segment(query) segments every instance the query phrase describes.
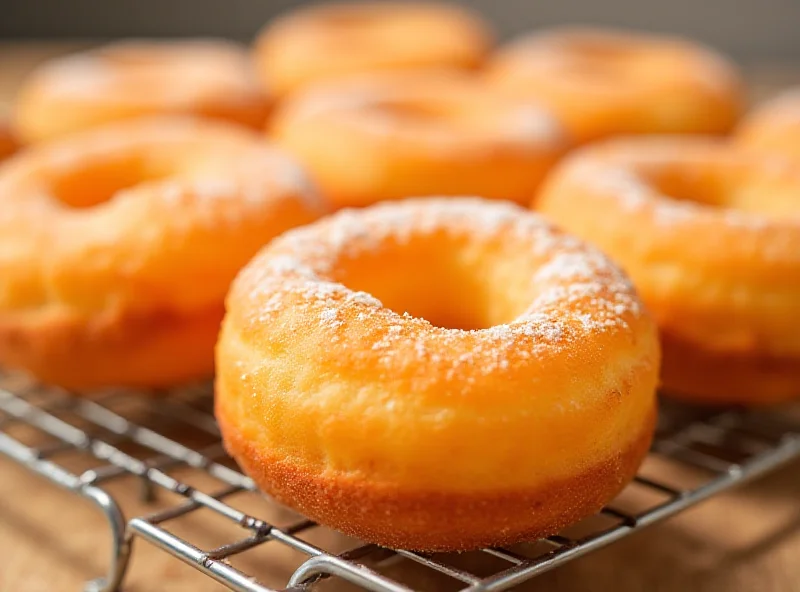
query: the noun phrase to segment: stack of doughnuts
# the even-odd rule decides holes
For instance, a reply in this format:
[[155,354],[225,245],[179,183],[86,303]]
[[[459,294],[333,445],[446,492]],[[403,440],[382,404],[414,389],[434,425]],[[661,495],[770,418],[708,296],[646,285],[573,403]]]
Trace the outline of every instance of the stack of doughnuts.
[[633,478],[651,443],[656,419],[656,388],[694,403],[750,406],[782,403],[800,395],[800,103],[788,94],[740,121],[746,98],[736,66],[710,49],[683,39],[612,30],[569,28],[538,32],[495,50],[491,29],[475,14],[444,4],[385,2],[317,5],[268,22],[250,49],[222,41],[124,41],[42,64],[22,83],[12,110],[10,142],[1,131],[0,166],[0,365],[82,393],[124,385],[148,391],[215,376],[215,408],[227,450],[264,491],[322,524],[381,545],[422,550],[458,550],[509,544],[552,534],[602,508]]

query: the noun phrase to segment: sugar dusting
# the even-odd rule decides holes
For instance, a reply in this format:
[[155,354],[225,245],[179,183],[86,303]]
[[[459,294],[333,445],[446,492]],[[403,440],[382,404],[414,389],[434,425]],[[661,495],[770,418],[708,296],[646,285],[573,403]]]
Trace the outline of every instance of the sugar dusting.
[[[213,93],[217,99],[234,102],[239,99],[239,93],[252,93],[255,89],[251,64],[244,49],[229,41],[205,39],[201,40],[144,41],[136,40],[117,42],[52,60],[39,68],[34,76],[53,98],[93,101],[103,97],[119,97],[144,103],[155,100],[163,102],[174,100],[189,104]],[[143,94],[130,95],[141,90],[141,84],[153,83],[164,82],[161,86],[147,88]]]
[[756,106],[752,114],[745,120],[744,127],[747,128],[748,122],[752,125],[781,125],[788,126],[793,131],[795,126],[800,125],[800,86],[795,86],[784,91]]
[[[482,87],[465,84],[458,98],[415,96],[413,92],[406,96],[402,90],[376,82],[368,82],[357,80],[348,85],[321,87],[304,94],[292,103],[287,112],[292,120],[313,120],[319,117],[335,117],[339,122],[346,121],[370,133],[381,136],[391,136],[403,133],[408,123],[405,115],[399,115],[391,108],[386,108],[387,104],[403,103],[406,99],[412,104],[417,101],[446,102],[457,101],[463,106],[474,104],[483,113],[492,113],[492,125],[482,129],[485,141],[499,140],[537,147],[562,146],[567,140],[566,131],[555,116],[541,105],[530,100],[519,101],[488,93]],[[458,118],[433,118],[434,123],[425,126],[432,136],[443,136],[453,139],[450,125]],[[419,139],[420,129],[416,125],[413,132]],[[448,108],[448,112],[452,114],[458,112],[459,108]],[[469,128],[468,118],[464,118],[464,129]]]
[[[40,162],[58,174],[81,168],[98,161],[130,158],[135,155],[143,155],[157,161],[157,154],[180,154],[180,158],[169,157],[171,171],[163,179],[145,180],[128,190],[119,190],[113,199],[122,201],[133,194],[143,185],[155,188],[162,204],[170,208],[189,206],[201,218],[212,220],[219,215],[237,218],[265,211],[264,206],[277,199],[300,199],[308,210],[324,213],[327,209],[324,200],[301,166],[281,150],[266,144],[256,136],[222,124],[206,122],[190,117],[155,117],[143,122],[126,122],[85,132],[72,140],[55,142],[41,149],[31,163]],[[199,161],[207,165],[198,168]]]
[[293,118],[306,119],[312,119],[322,115],[344,111],[359,111],[374,105],[375,101],[374,94],[366,89],[355,87],[346,92],[338,91],[334,89],[320,88],[313,92],[304,93],[288,106]]
[[52,94],[55,98],[65,99],[79,97],[91,98],[115,84],[118,79],[118,74],[103,60],[97,55],[87,52],[64,57],[44,66],[37,72],[37,76],[46,81],[48,93]]
[[[308,318],[334,340],[340,339],[350,317],[368,327],[377,328],[371,349],[387,365],[403,351],[412,357],[446,365],[453,377],[460,366],[477,364],[482,373],[509,368],[511,355],[517,360],[532,359],[549,348],[567,349],[592,332],[629,331],[629,322],[643,313],[629,280],[597,250],[556,230],[537,215],[511,204],[466,198],[438,198],[381,204],[366,210],[341,212],[321,223],[287,232],[248,266],[237,282],[252,305],[251,323],[257,325],[285,320],[283,312],[304,309]],[[535,298],[528,308],[511,322],[484,329],[468,330],[433,327],[428,321],[384,308],[382,303],[367,293],[353,291],[326,278],[341,257],[359,255],[389,240],[400,247],[419,236],[432,233],[470,233],[476,241],[511,236],[530,246],[532,260],[540,259],[544,262],[530,273]],[[442,355],[446,351],[463,351],[456,357]]]
[[[655,81],[660,89],[673,87],[682,88],[688,85],[697,91],[726,98],[739,92],[740,78],[733,64],[719,53],[675,36],[650,34],[646,35],[617,29],[569,26],[531,34],[520,38],[501,51],[499,59],[511,72],[519,70],[528,77],[549,78],[548,84],[558,84],[560,78],[570,78],[585,83],[581,68],[573,68],[576,63],[581,64],[587,57],[595,63],[596,80],[631,98],[631,84],[635,92]],[[633,70],[638,74],[623,83],[620,73],[624,71],[619,65],[636,65],[650,59],[661,64],[661,68],[652,68],[652,78],[647,77],[648,72],[640,68]],[[606,63],[612,65],[613,74],[603,79],[601,66]],[[608,57],[597,57],[596,46],[610,50]]]
[[[661,192],[655,187],[649,184],[638,175],[633,167],[613,161],[587,158],[573,162],[572,173],[576,181],[589,187],[600,194],[611,197],[622,208],[630,212],[647,212],[651,220],[656,226],[672,228],[676,226],[693,222],[699,217],[713,216],[728,225],[746,228],[762,228],[770,222],[763,216],[754,216],[752,212],[740,211],[730,207],[708,205],[701,202],[675,198]],[[637,154],[636,161],[640,163],[646,161],[648,154]]]
[[56,140],[38,147],[35,154],[47,166],[56,169],[68,169],[78,167],[96,160],[109,159],[117,155],[124,155],[150,147],[173,147],[177,151],[185,152],[187,147],[191,145],[191,138],[203,138],[203,128],[213,124],[192,117],[174,116],[165,117],[154,116],[145,120],[131,121],[124,121],[76,133],[68,138]]
[[641,179],[632,171],[625,167],[612,164],[583,161],[576,166],[576,176],[599,192],[613,196],[622,208],[633,211],[641,211],[652,207],[654,223],[661,226],[669,226],[690,219],[696,212],[698,206],[692,202],[667,199],[661,199],[658,193]]
[[551,144],[564,144],[567,140],[566,131],[556,118],[542,106],[530,103],[522,105],[509,111],[504,128],[508,137],[525,142],[533,142]]
[[[250,215],[264,210],[265,205],[280,199],[300,199],[307,209],[320,213],[327,212],[327,207],[321,195],[301,166],[279,150],[257,143],[240,150],[241,154],[220,154],[219,170],[202,171],[195,176],[172,179],[172,189],[168,187],[163,197],[166,202],[179,196],[191,198],[193,208],[216,212],[221,202],[227,200],[233,215]],[[214,146],[210,144],[209,149],[213,150]]]

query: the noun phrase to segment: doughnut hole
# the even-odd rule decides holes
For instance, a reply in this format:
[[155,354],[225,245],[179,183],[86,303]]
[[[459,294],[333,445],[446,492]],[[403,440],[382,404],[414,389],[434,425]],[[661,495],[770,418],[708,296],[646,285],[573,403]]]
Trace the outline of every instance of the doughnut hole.
[[119,46],[110,51],[106,51],[102,53],[103,58],[108,65],[113,66],[121,66],[143,68],[143,69],[151,67],[155,64],[167,62],[171,61],[175,57],[168,52],[164,52],[163,49],[156,46],[150,47],[138,44],[131,44]]
[[[216,56],[199,42],[187,42],[171,47],[166,43],[150,45],[130,42],[98,52],[102,57],[103,65],[108,71],[107,76],[116,78],[119,95],[140,93],[142,88],[158,88],[160,94],[178,103],[182,101],[182,96],[187,86],[203,90],[206,95],[212,94],[211,83],[215,81],[219,84],[226,82],[232,85],[239,85],[237,66],[234,55]],[[212,70],[210,65],[215,59],[220,62],[220,66],[225,69],[220,72]],[[181,76],[181,84],[174,85],[176,71]],[[199,57],[195,60],[186,58],[193,50]]]
[[791,168],[778,165],[772,166],[766,163],[758,167],[747,167],[735,162],[706,162],[682,160],[671,162],[659,163],[657,167],[642,173],[643,178],[661,194],[675,200],[695,202],[705,206],[738,210],[777,220],[800,217],[800,200],[792,189],[792,184],[786,182],[787,177],[791,175]]
[[615,80],[621,83],[628,83],[638,73],[641,62],[637,51],[623,43],[610,39],[590,38],[576,39],[567,44],[565,48],[566,52],[558,62],[559,66],[558,75],[573,79],[576,84],[596,84],[599,91],[608,88],[610,82]]
[[616,81],[634,84],[643,79],[657,79],[667,73],[671,76],[680,74],[686,65],[679,61],[673,53],[663,50],[657,51],[654,45],[643,40],[624,39],[615,37],[601,38],[577,38],[567,44],[564,60],[568,67],[566,72],[575,75],[576,83],[582,84],[596,82],[611,92],[618,92],[618,89],[608,87]]
[[629,59],[637,54],[636,50],[629,44],[612,37],[589,36],[591,35],[580,38],[576,38],[566,43],[567,55],[573,59],[592,60],[597,60],[599,64],[616,63],[624,59]]
[[443,96],[433,101],[423,98],[416,99],[411,97],[390,99],[379,101],[371,108],[371,112],[376,116],[388,122],[393,126],[412,130],[416,133],[427,135],[439,133],[463,133],[479,136],[489,136],[498,135],[498,129],[505,123],[504,118],[507,114],[490,111],[489,106],[479,101],[469,101],[462,97]]
[[411,122],[419,122],[423,123],[450,118],[457,113],[454,105],[443,102],[436,103],[419,101],[394,99],[381,101],[375,105],[374,110],[385,115],[400,119],[405,119]]
[[[531,300],[530,275],[519,273],[520,256],[503,247],[500,242],[489,247],[465,236],[428,235],[402,244],[391,241],[382,242],[369,251],[345,255],[333,267],[336,271],[332,279],[354,290],[366,292],[380,300],[384,306],[398,313],[425,319],[435,326],[450,329],[477,330],[511,322],[525,311]],[[486,257],[493,249],[504,251],[501,256]]]
[[522,203],[528,202],[549,170],[568,148],[569,140],[556,118],[530,99],[513,99],[501,96],[468,77],[454,74],[433,74],[428,72],[356,79],[317,87],[284,104],[271,122],[270,133],[278,143],[304,163],[325,196],[338,207],[367,205],[380,201],[397,200],[416,195],[454,196],[472,193],[491,199],[505,199]]
[[324,27],[330,26],[338,28],[347,33],[356,33],[363,32],[364,28],[377,24],[382,24],[386,18],[387,14],[380,5],[372,6],[346,5],[342,5],[332,9],[325,10],[323,9],[319,10],[320,25]]
[[141,155],[125,154],[116,154],[94,160],[89,159],[81,163],[53,171],[49,182],[50,194],[62,204],[75,209],[91,208],[106,202],[119,192],[125,189],[136,186],[144,182],[158,180],[168,176],[168,172],[155,167],[150,159],[145,159]]

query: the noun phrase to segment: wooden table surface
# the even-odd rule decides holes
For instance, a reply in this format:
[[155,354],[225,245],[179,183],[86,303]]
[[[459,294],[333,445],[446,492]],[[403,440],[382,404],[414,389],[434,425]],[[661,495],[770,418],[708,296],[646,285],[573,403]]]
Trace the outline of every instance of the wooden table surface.
[[[672,519],[529,582],[520,590],[575,592],[598,590],[620,592],[800,592],[800,462],[729,494],[722,495]],[[0,457],[0,592],[81,591],[83,582],[104,572],[108,560],[103,519],[93,506],[61,490],[6,459]],[[125,589],[132,592],[181,591],[201,592],[224,589],[220,585],[143,541],[137,541]],[[19,78],[36,62],[74,47],[55,44],[0,44],[0,106],[9,105]],[[290,571],[288,558],[271,561],[262,554],[249,558],[247,566],[271,583],[285,582]],[[112,492],[119,495],[128,516],[149,512],[167,503],[163,500],[148,505],[138,500],[133,481],[117,483]],[[759,89],[772,88],[792,79],[785,68],[760,68],[755,71]],[[214,523],[194,523],[187,526],[198,539],[214,536]]]

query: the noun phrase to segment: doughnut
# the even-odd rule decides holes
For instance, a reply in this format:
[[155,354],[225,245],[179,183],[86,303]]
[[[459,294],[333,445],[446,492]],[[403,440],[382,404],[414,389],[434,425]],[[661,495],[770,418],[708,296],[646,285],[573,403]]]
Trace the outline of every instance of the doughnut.
[[524,37],[501,49],[489,65],[486,76],[490,84],[513,95],[531,96],[547,105],[562,119],[577,141],[584,142],[618,134],[687,133],[725,133],[734,125],[743,104],[741,79],[734,66],[722,57],[699,45],[677,38],[603,29],[581,28],[559,28]]
[[217,348],[216,413],[228,451],[264,491],[312,519],[356,537],[385,546],[421,550],[459,550],[512,543],[552,534],[601,508],[631,479],[647,450],[653,432],[659,355],[657,330],[626,277],[597,250],[561,232],[518,205],[473,198],[429,199],[382,203],[365,209],[344,211],[276,239],[239,273],[226,300],[226,314]]
[[664,137],[614,140],[578,151],[557,168],[537,199],[534,207],[568,231],[597,244],[629,273],[660,327],[664,357],[662,379],[665,392],[699,403],[754,405],[778,403],[800,395],[800,199],[800,166],[758,155],[715,139]]
[[258,84],[245,49],[235,44],[219,40],[191,40],[187,41],[123,41],[49,61],[33,71],[23,83],[17,97],[14,121],[16,130],[23,142],[31,143],[110,122],[142,116],[165,115],[185,115],[225,120],[255,129],[262,127],[267,117],[268,100]]
[[277,109],[270,126],[271,137],[305,165],[327,199],[337,206],[363,206],[378,201],[400,199],[415,195],[453,195],[476,194],[488,198],[501,198],[527,204],[547,172],[568,147],[569,141],[556,119],[529,100],[503,98],[486,89],[477,81],[458,74],[404,73],[334,82],[300,93]]
[[783,92],[758,107],[742,121],[735,135],[735,141],[740,146],[800,160],[800,86]]
[[31,147],[6,161],[0,171],[0,330],[0,366],[23,370],[44,382],[82,390],[108,386],[161,387],[212,375],[213,349],[223,313],[225,293],[237,271],[272,237],[291,227],[312,221],[321,213],[322,206],[297,164],[250,131],[228,124],[184,118],[158,117],[120,122]]
[[259,35],[254,50],[257,69],[264,86],[277,96],[283,96],[314,83],[366,73],[418,69],[474,69],[481,65],[492,45],[492,36],[481,18],[459,6],[444,4],[396,1],[392,2],[341,3],[307,7],[293,12],[270,23]]

